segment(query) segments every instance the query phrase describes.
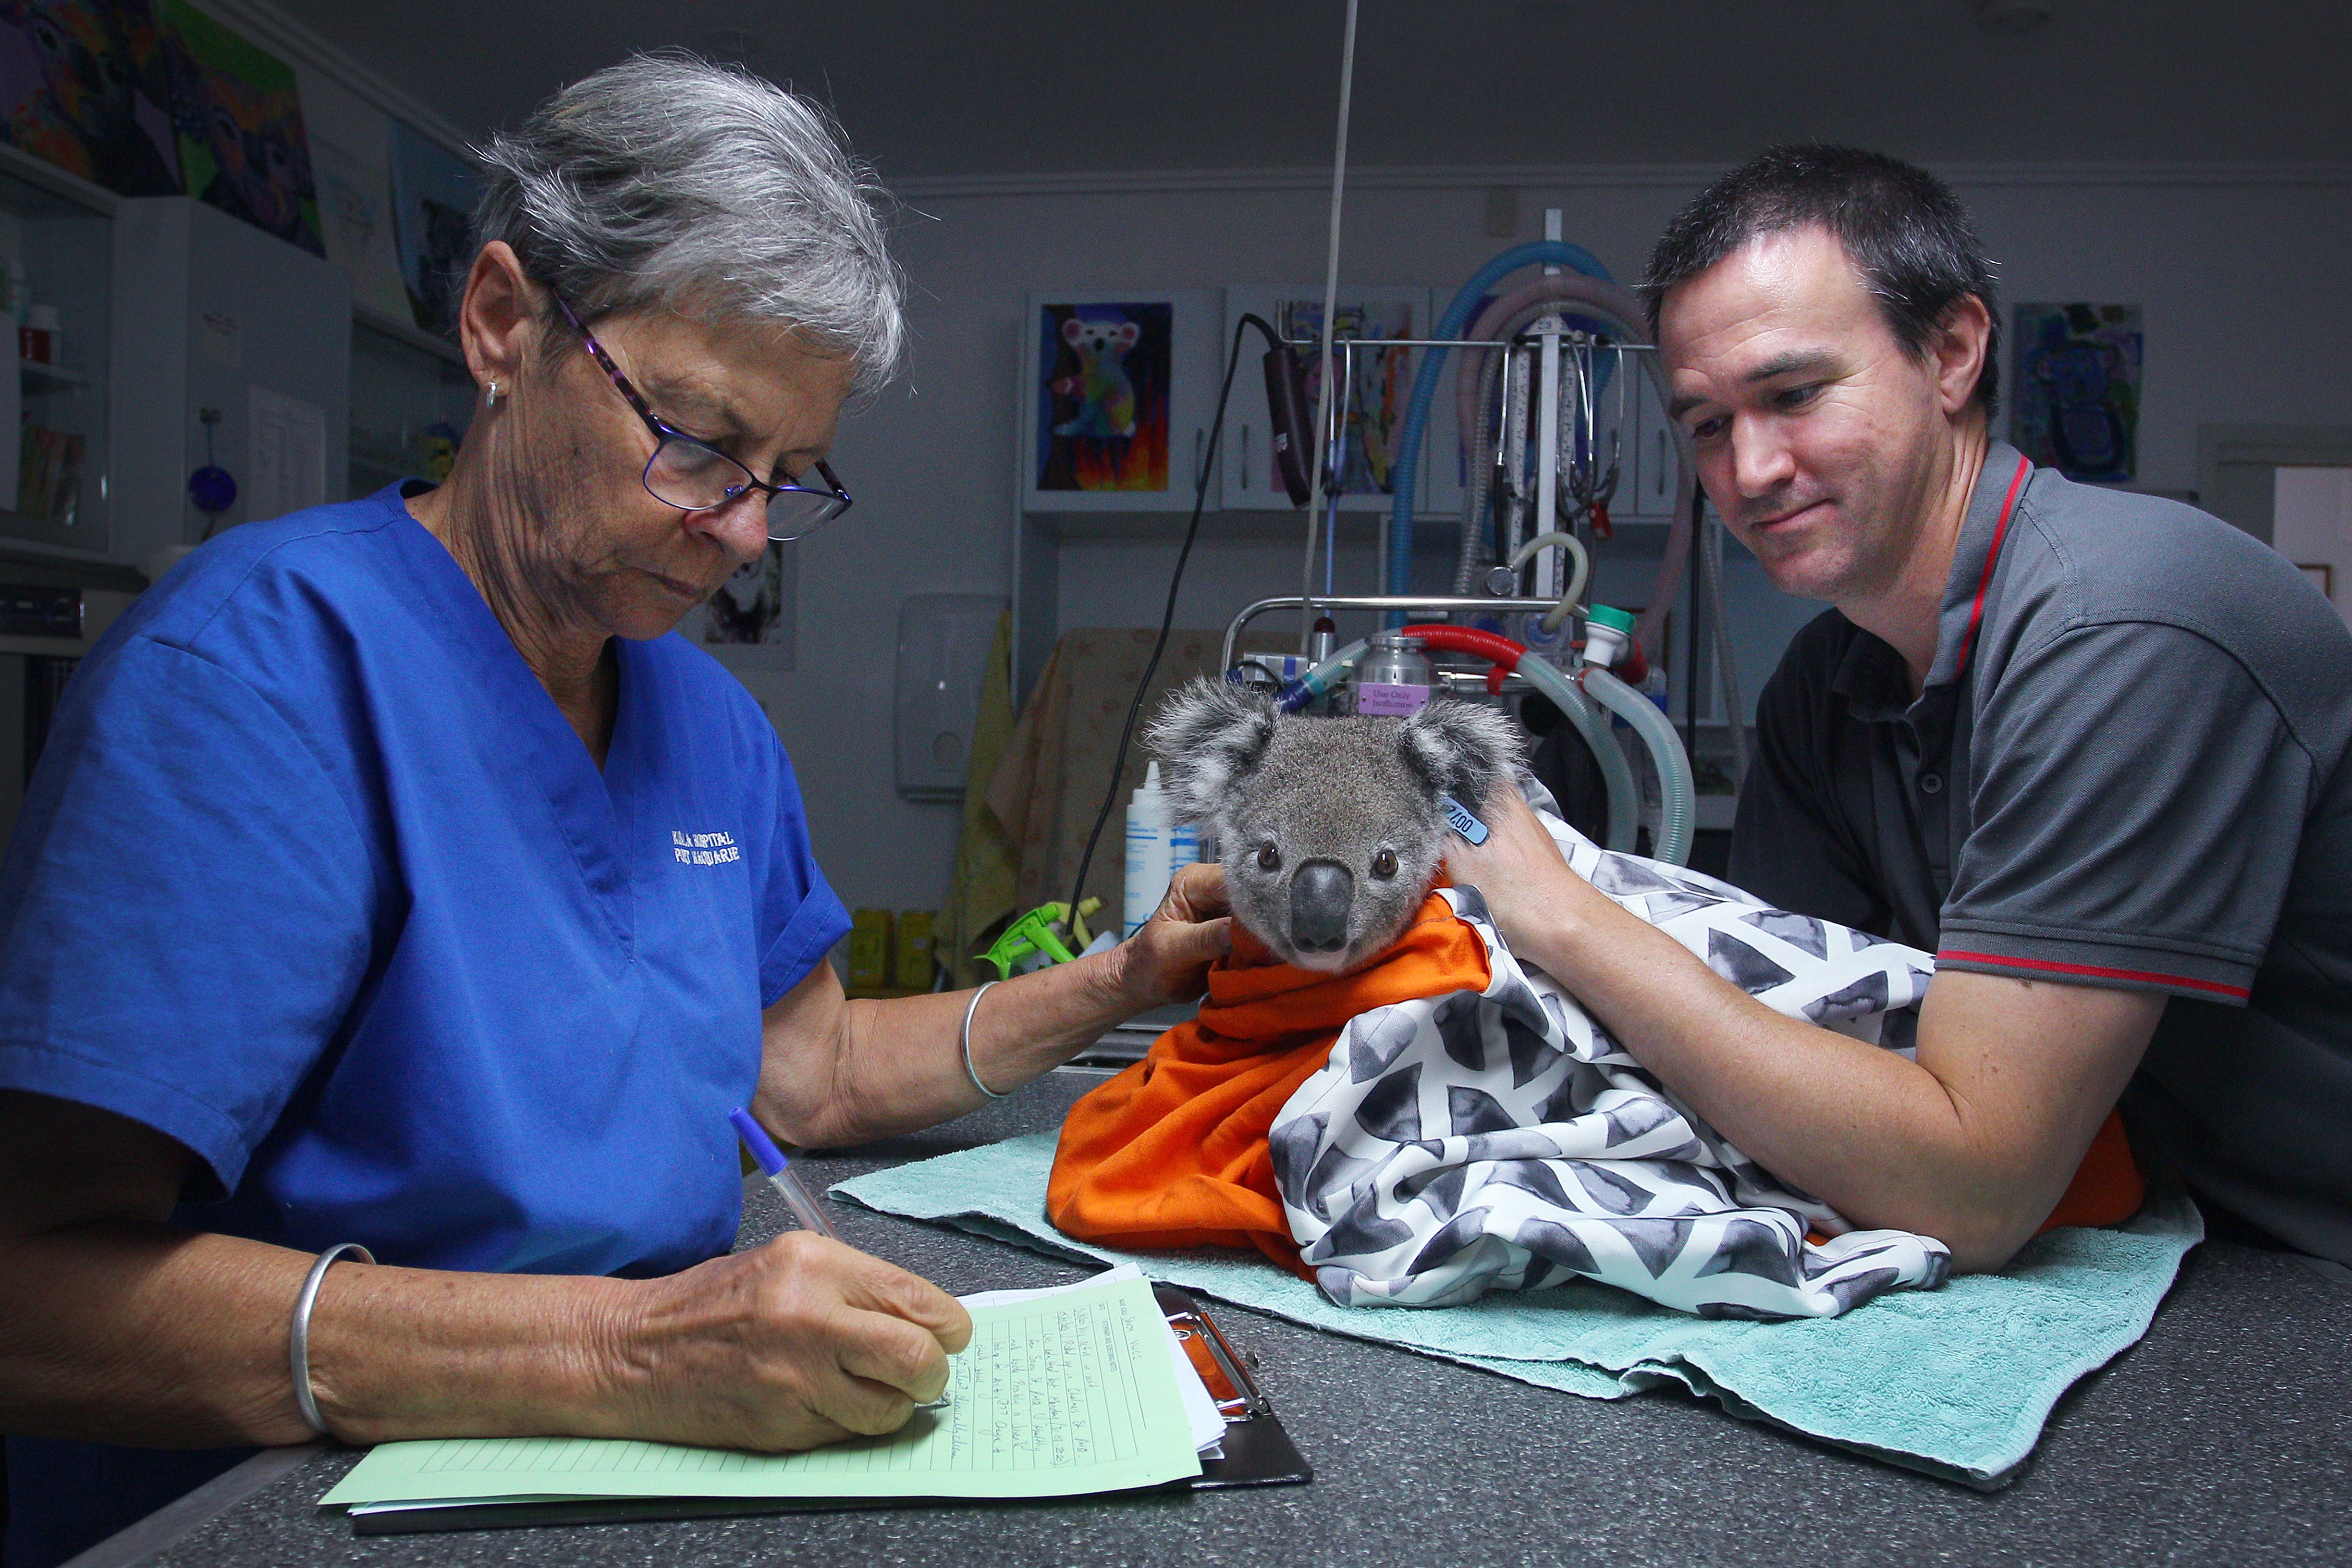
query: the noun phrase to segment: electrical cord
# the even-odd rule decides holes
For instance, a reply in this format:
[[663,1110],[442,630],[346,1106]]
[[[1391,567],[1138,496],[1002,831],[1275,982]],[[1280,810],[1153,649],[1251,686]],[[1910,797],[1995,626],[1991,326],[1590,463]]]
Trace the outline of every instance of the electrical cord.
[[[1685,630],[1683,698],[1685,752],[1696,763],[1697,756],[1697,698],[1704,597],[1702,581],[1706,567],[1703,552],[1696,552],[1685,582],[1688,592],[1688,615]],[[1695,529],[1703,522],[1703,499],[1695,493],[1690,500],[1689,514]]]
[[1084,895],[1084,886],[1103,830],[1117,800],[1126,759],[1143,704],[1171,635],[1181,585],[1203,514],[1210,477],[1213,470],[1228,403],[1240,360],[1240,345],[1245,330],[1254,327],[1265,335],[1271,348],[1286,347],[1272,325],[1254,313],[1244,313],[1236,323],[1228,363],[1196,484],[1195,500],[1170,583],[1159,632],[1125,719],[1106,792],[1079,862],[1068,906],[1075,912]]

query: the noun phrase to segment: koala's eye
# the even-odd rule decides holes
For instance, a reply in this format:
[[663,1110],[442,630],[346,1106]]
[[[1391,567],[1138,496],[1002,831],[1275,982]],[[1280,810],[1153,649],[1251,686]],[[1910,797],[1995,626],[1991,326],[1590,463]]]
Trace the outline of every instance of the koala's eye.
[[1371,870],[1374,876],[1384,879],[1393,878],[1398,872],[1399,865],[1397,858],[1392,850],[1383,848],[1376,853],[1371,861]]
[[1282,863],[1282,857],[1275,845],[1268,843],[1262,847],[1256,857],[1257,864],[1262,870],[1272,872],[1279,869]]

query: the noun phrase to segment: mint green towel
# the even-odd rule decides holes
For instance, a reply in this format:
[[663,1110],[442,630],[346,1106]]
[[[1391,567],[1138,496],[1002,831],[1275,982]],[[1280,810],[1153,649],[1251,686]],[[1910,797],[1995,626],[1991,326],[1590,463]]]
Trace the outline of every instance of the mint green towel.
[[2203,1224],[2185,1195],[2160,1196],[2131,1226],[2111,1230],[2064,1228],[2036,1238],[2001,1275],[1960,1277],[1937,1291],[1889,1293],[1838,1318],[1765,1323],[1696,1319],[1600,1285],[1491,1294],[1468,1306],[1435,1310],[1337,1307],[1310,1284],[1259,1258],[1224,1251],[1128,1254],[1071,1240],[1043,1217],[1055,1135],[1037,1133],[872,1173],[834,1185],[832,1192],[881,1212],[932,1221],[1062,1255],[1139,1264],[1149,1276],[1332,1332],[1383,1342],[1588,1397],[1615,1399],[1672,1380],[1742,1416],[1771,1423],[1882,1459],[1989,1490],[2006,1483],[2030,1454],[2055,1402],[2072,1384],[2139,1340]]

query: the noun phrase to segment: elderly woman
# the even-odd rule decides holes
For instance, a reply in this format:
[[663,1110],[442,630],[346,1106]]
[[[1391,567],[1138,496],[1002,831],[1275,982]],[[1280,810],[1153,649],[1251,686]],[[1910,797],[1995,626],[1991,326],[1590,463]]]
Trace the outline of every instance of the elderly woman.
[[[355,1442],[458,1434],[586,1434],[779,1449],[892,1429],[940,1389],[969,1321],[952,1298],[895,1267],[803,1232],[731,1258],[741,1190],[730,1109],[745,1103],[782,1141],[837,1145],[936,1123],[1046,1070],[1121,1017],[1189,993],[1226,939],[1206,872],[1122,947],[975,995],[848,1002],[825,958],[849,922],[815,864],[786,752],[743,689],[671,629],[741,563],[848,510],[826,455],[845,398],[888,374],[902,343],[898,283],[860,179],[814,110],[772,85],[686,60],[642,58],[575,85],[493,146],[459,328],[480,411],[451,477],[234,530],[148,593],[83,664],[44,756],[0,883],[0,1422],[9,1432],[13,1568],[53,1562],[229,1463],[236,1448],[332,1435]],[[307,1385],[289,1369],[290,1316],[317,1256],[347,1241],[371,1250],[326,1268],[308,1320]]]

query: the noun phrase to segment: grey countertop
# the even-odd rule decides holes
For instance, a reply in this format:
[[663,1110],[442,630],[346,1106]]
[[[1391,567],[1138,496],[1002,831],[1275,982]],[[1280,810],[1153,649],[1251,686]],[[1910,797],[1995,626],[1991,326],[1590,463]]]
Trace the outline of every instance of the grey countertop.
[[[356,1458],[349,1449],[314,1454],[257,1492],[137,1560],[166,1564],[579,1564],[600,1568],[683,1564],[1556,1563],[1591,1552],[1622,1564],[2197,1563],[2340,1563],[2352,1559],[2351,1289],[2290,1257],[2211,1242],[2193,1251],[2146,1341],[2063,1400],[2026,1474],[2004,1491],[1983,1495],[1727,1416],[1710,1404],[1668,1391],[1598,1403],[1225,1306],[1212,1308],[1232,1342],[1258,1359],[1260,1382],[1318,1477],[1309,1487],[1059,1502],[360,1538],[314,1501]],[[1065,1282],[1078,1269],[1014,1247],[837,1205],[844,1237],[959,1292]],[[806,1156],[808,1174],[824,1182],[1052,1124],[1097,1075],[1062,1074],[957,1123],[856,1151]],[[781,1223],[763,1188],[747,1209],[743,1242],[763,1241]]]

